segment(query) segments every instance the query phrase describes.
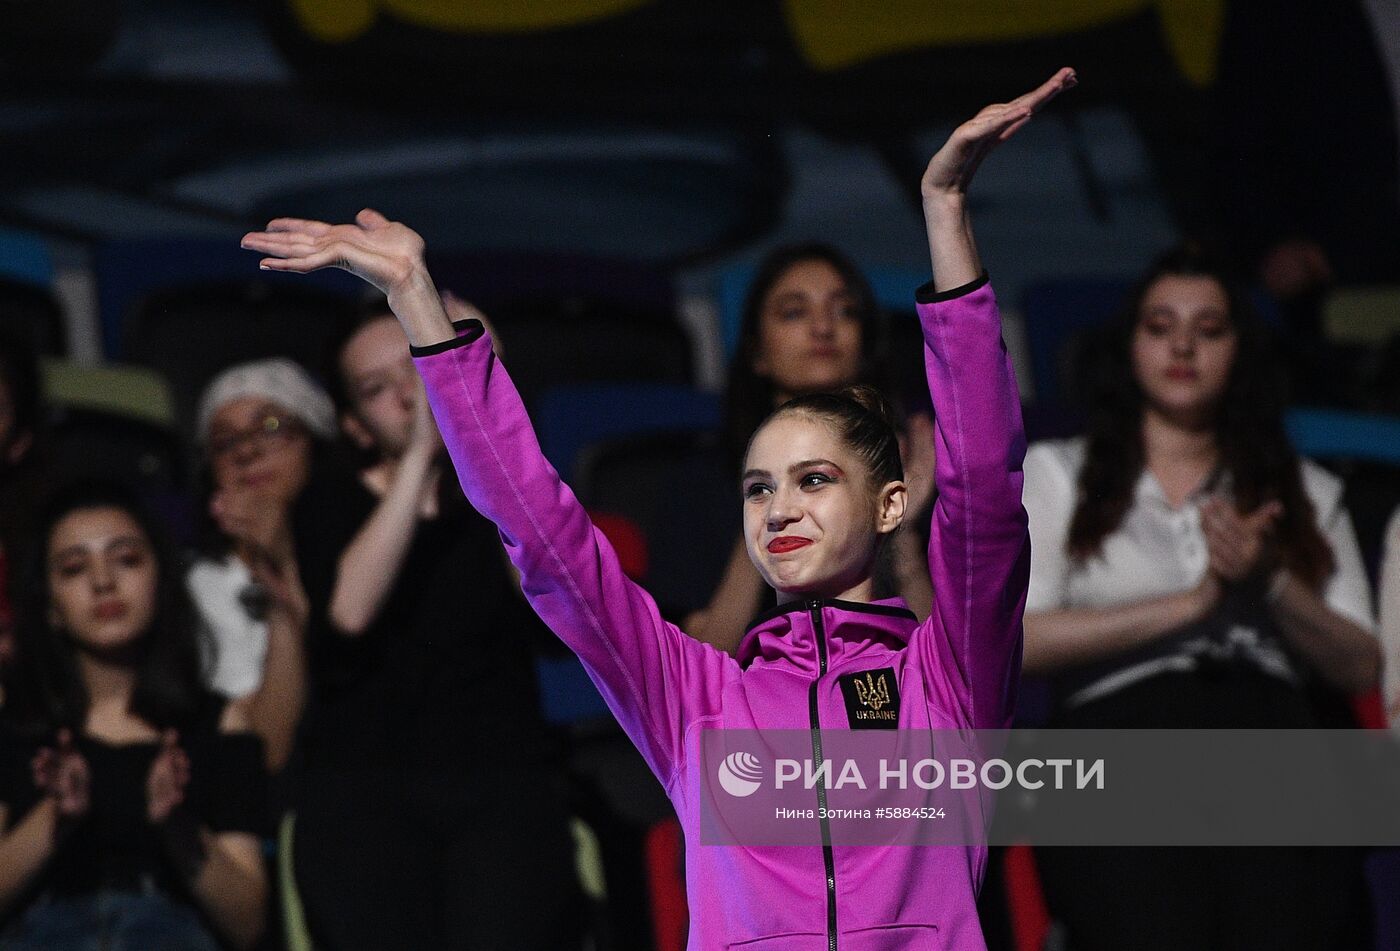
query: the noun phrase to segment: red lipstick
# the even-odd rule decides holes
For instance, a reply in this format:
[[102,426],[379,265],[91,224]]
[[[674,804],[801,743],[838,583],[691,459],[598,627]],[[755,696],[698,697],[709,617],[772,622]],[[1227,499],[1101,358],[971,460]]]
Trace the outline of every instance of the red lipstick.
[[811,539],[800,536],[778,536],[768,543],[767,550],[771,553],[778,554],[792,551],[804,547],[813,543]]

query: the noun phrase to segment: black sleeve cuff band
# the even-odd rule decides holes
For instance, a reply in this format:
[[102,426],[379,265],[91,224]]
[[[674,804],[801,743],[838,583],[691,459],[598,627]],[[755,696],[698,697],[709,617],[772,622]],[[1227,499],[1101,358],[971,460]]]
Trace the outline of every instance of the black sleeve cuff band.
[[481,322],[476,319],[466,319],[452,322],[453,329],[458,335],[451,339],[419,347],[410,345],[410,356],[417,357],[434,355],[471,343],[483,335],[485,331]]
[[944,302],[972,293],[989,283],[989,275],[985,270],[980,277],[964,285],[940,292],[935,290],[934,282],[930,281],[919,287],[916,293],[916,302],[922,304],[928,304]]

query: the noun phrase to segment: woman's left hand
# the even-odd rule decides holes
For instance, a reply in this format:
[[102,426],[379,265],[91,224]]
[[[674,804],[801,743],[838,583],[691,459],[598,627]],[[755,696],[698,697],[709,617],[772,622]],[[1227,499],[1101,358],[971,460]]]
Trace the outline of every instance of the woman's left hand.
[[148,819],[152,824],[160,825],[166,822],[174,811],[184,800],[185,790],[190,778],[190,766],[188,756],[178,744],[178,732],[170,728],[162,734],[161,747],[148,773],[147,790]]
[[1208,547],[1210,570],[1226,581],[1239,582],[1272,569],[1277,559],[1273,528],[1284,510],[1280,502],[1274,501],[1264,503],[1251,512],[1240,515],[1228,500],[1215,496],[1204,503],[1200,509],[1201,525]]

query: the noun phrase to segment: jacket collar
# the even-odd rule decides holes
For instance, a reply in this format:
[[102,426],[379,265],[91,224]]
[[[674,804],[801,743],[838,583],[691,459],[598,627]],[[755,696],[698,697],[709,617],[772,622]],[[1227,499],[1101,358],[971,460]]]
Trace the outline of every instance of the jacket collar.
[[820,663],[814,614],[821,617],[821,636],[825,637],[828,668],[868,647],[882,644],[892,650],[903,649],[918,619],[900,597],[865,603],[829,598],[791,600],[762,613],[751,622],[737,652],[738,663],[745,669],[759,660],[788,662],[799,668],[816,672]]

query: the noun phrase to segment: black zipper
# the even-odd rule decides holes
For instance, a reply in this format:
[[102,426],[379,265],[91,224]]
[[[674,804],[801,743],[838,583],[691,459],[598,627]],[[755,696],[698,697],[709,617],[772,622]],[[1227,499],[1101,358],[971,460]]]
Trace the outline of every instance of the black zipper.
[[[814,762],[819,770],[823,761],[821,732],[820,728],[818,688],[820,681],[827,673],[828,659],[823,619],[821,614],[822,602],[818,600],[809,600],[807,605],[812,621],[818,650],[819,668],[818,678],[809,687],[809,710]],[[819,811],[827,896],[827,929],[828,951],[837,951],[836,882],[834,862],[827,809],[827,789],[824,781],[818,788]]]

